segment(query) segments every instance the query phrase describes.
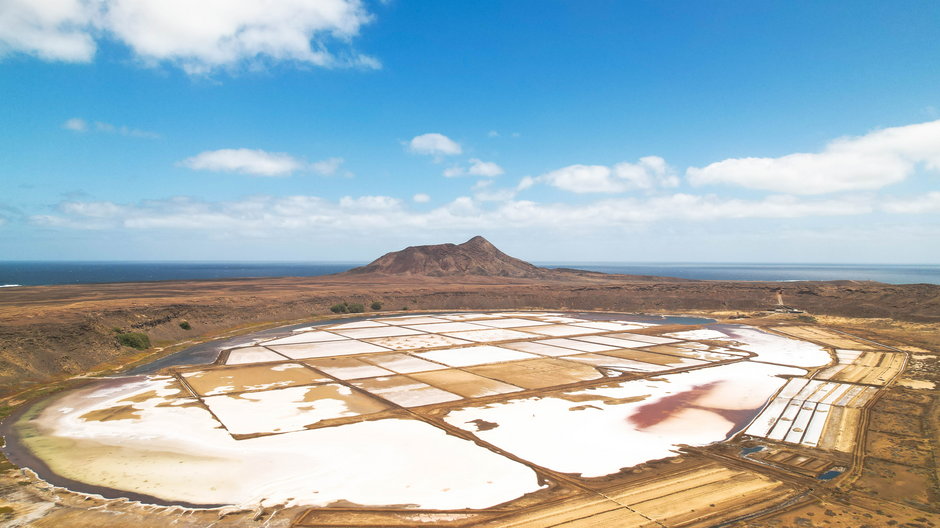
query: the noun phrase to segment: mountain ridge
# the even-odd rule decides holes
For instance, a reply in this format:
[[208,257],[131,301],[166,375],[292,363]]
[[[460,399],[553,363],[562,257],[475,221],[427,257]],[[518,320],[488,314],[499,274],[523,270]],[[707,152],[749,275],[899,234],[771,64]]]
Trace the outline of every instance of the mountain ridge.
[[482,236],[477,235],[461,244],[446,243],[442,244],[414,246],[385,254],[369,264],[347,271],[348,274],[361,274],[376,273],[392,275],[446,276],[482,276],[528,278],[546,278],[556,274],[555,270],[543,268],[510,256],[500,250]]

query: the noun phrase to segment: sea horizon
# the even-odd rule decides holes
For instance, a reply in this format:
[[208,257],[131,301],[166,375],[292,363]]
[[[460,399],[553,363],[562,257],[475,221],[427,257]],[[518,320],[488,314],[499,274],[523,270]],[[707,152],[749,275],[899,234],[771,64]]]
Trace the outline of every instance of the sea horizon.
[[[294,277],[319,276],[338,273],[369,263],[365,261],[184,261],[174,260],[150,261],[84,260],[0,260],[0,288],[27,286],[182,280],[204,280],[273,277]],[[940,284],[940,265],[929,264],[729,262],[644,262],[590,261],[586,262],[536,261],[536,265],[551,268],[571,268],[604,273],[670,277],[701,280],[726,280],[782,282],[843,280],[874,281],[892,284]]]

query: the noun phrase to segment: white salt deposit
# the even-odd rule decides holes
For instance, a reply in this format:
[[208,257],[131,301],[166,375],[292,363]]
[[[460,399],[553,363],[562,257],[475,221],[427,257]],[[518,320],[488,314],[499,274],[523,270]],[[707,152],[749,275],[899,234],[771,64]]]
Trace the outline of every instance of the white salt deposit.
[[816,367],[825,365],[831,361],[829,353],[823,348],[815,344],[768,333],[752,327],[738,326],[725,326],[721,330],[740,344],[735,347],[758,355],[754,360],[803,367]]
[[375,328],[365,328],[345,330],[337,330],[336,333],[354,339],[360,339],[399,336],[422,334],[421,331],[403,327],[393,326],[384,326]]
[[427,348],[464,345],[472,344],[472,342],[443,335],[433,334],[422,334],[418,335],[378,338],[372,338],[367,340],[368,342],[395,350],[413,350]]
[[404,374],[445,369],[445,366],[408,355],[404,354],[389,354],[383,355],[368,356],[367,360],[393,372]]
[[[337,398],[323,398],[312,401],[305,401],[306,396],[311,387],[294,387],[233,395],[213,396],[204,398],[204,402],[231,434],[242,435],[261,433],[278,433],[303,430],[308,425],[313,425],[323,420],[347,416],[354,416],[358,414],[350,410],[345,401]],[[347,386],[328,384],[316,388],[329,387],[341,395],[349,396],[353,393]]]
[[414,355],[454,367],[460,367],[535,358],[539,357],[529,353],[494,346],[485,345],[479,346],[430,351],[415,353]]
[[54,403],[39,417],[39,426],[46,437],[76,440],[66,452],[47,452],[47,462],[61,475],[93,485],[132,490],[165,500],[202,504],[232,504],[247,508],[280,505],[325,506],[340,500],[366,505],[412,504],[425,509],[487,508],[539,489],[538,477],[531,469],[417,420],[388,419],[235,441],[201,406],[156,406],[167,401],[161,396],[133,406],[140,409],[140,418],[127,420],[87,421],[78,417],[92,410],[120,405],[124,398],[163,387],[166,381],[149,380],[124,384],[105,397],[88,398],[91,391],[75,391]]
[[264,345],[273,345],[318,342],[344,340],[349,338],[334,333],[323,331],[312,331],[308,332],[296,333],[290,336],[284,337],[263,342]]
[[523,319],[512,317],[507,318],[486,320],[477,322],[480,325],[496,328],[506,328],[523,327],[547,325],[548,323],[532,319]]
[[684,340],[695,340],[699,339],[706,340],[728,340],[730,339],[728,335],[717,330],[711,329],[699,329],[695,330],[691,330],[664,334],[665,336],[672,337]]
[[327,342],[272,346],[271,348],[275,351],[293,359],[317,358],[322,357],[358,354],[377,352],[387,352],[389,349],[374,344],[353,340]]
[[597,333],[597,330],[578,326],[558,324],[546,324],[545,326],[527,327],[517,327],[519,330],[545,336],[562,337],[566,336],[583,335]]
[[275,361],[283,361],[287,357],[262,347],[247,347],[245,348],[230,350],[226,365],[232,365],[256,363]]
[[[716,409],[759,408],[784,382],[778,374],[802,374],[802,370],[770,365],[743,362],[644,380],[629,381],[610,387],[581,390],[569,393],[577,397],[577,402],[558,397],[534,397],[454,410],[444,416],[446,421],[529,461],[558,471],[579,474],[585,477],[600,477],[650,460],[673,456],[678,444],[701,445],[723,440],[735,426],[716,412],[701,409],[706,403]],[[679,406],[668,418],[644,426],[636,425],[635,420],[643,417],[642,407],[659,401],[668,396],[689,392],[708,384],[721,392],[720,398],[711,398],[706,402],[699,400]],[[472,423],[475,419],[499,424],[494,428],[478,432]],[[618,403],[615,399],[636,398],[640,400]],[[734,388],[743,382],[747,386],[739,392]],[[597,396],[596,400],[586,401],[584,396]]]
[[601,352],[615,350],[619,347],[585,341],[565,338],[557,338],[559,339],[538,340],[537,343],[542,344],[566,348],[577,351],[584,352]]
[[524,339],[539,337],[534,334],[506,329],[490,329],[486,330],[479,330],[449,333],[447,335],[457,338],[477,342],[489,342],[509,340]]
[[438,323],[415,325],[409,325],[408,328],[424,332],[444,333],[445,332],[456,332],[472,330],[480,330],[488,328],[479,324],[462,322],[441,322],[443,323]]

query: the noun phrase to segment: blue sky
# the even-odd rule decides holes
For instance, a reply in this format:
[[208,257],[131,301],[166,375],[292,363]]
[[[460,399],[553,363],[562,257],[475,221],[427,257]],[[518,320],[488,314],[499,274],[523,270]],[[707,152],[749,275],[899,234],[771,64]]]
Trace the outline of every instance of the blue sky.
[[366,260],[406,245],[461,241],[481,233],[510,254],[537,261],[839,262],[936,263],[940,254],[940,162],[940,4],[928,2],[496,2],[283,0],[271,5],[257,0],[0,0],[0,258],[110,260]]

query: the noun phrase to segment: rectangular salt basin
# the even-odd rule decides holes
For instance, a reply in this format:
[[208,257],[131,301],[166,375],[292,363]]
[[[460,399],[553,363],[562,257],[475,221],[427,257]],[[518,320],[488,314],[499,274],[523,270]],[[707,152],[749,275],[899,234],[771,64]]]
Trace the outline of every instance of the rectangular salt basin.
[[788,400],[799,394],[809,381],[807,378],[791,378],[784,386],[779,393],[778,398],[784,398]]
[[604,336],[584,336],[575,338],[576,340],[610,346],[616,348],[638,348],[647,346],[650,344],[643,342],[628,342],[622,339]]
[[463,371],[455,369],[417,373],[410,376],[412,378],[467,398],[476,398],[513,392],[523,390],[518,387]]
[[451,314],[440,316],[442,319],[446,319],[452,321],[464,321],[469,320],[490,319],[496,317],[492,314],[482,313],[459,313],[455,314]]
[[448,320],[443,318],[426,316],[405,316],[403,317],[392,317],[376,319],[377,322],[381,322],[392,325],[403,326],[420,324],[441,323],[448,322]]
[[305,361],[305,363],[319,370],[337,378],[344,380],[383,376],[392,375],[392,372],[383,368],[365,362],[357,358],[338,357],[340,358],[329,358],[310,360]]
[[536,355],[495,346],[483,345],[470,347],[438,350],[414,353],[414,355],[454,367],[460,367],[535,358]]
[[580,341],[583,341],[609,345],[618,348],[638,348],[649,347],[650,343],[643,341],[636,341],[610,335],[604,336],[584,336],[576,338]]
[[800,443],[806,428],[815,412],[816,404],[812,402],[805,402],[794,420],[792,425],[784,440],[785,441],[791,443]]
[[421,331],[397,326],[385,325],[379,328],[365,328],[337,331],[338,334],[355,339],[360,339],[399,336],[421,334]]
[[802,400],[791,400],[781,415],[779,419],[767,437],[772,440],[783,441],[784,437],[788,434],[793,421],[796,417],[804,403]]
[[385,355],[377,355],[367,356],[365,359],[372,363],[389,370],[401,374],[407,374],[417,372],[446,369],[445,366],[418,358],[405,354],[387,354]]
[[571,355],[573,351],[570,349],[528,341],[517,342],[502,344],[501,347],[551,357],[558,357],[567,355]]
[[472,344],[472,342],[443,335],[433,334],[420,334],[416,335],[376,338],[367,339],[368,342],[394,350],[416,350],[421,349],[465,345]]
[[451,337],[477,342],[489,342],[527,339],[536,337],[540,337],[533,334],[506,329],[490,329],[486,330],[479,330],[451,333],[445,334]]
[[254,347],[249,347],[231,350],[226,361],[226,365],[233,365],[257,363],[276,361],[283,361],[287,359],[286,357],[263,347],[258,346]]
[[460,400],[461,396],[437,388],[405,376],[397,375],[396,376],[382,377],[352,382],[357,387],[370,393],[404,407],[408,408]]
[[386,409],[387,405],[339,384],[326,384],[302,387],[295,387],[234,395],[211,396],[203,399],[206,405],[232,435],[244,435],[301,431],[324,420],[375,413]]
[[180,373],[182,377],[191,388],[198,394],[202,396],[210,396],[238,392],[260,390],[333,381],[297,363],[285,363],[235,367],[217,367]]
[[706,361],[684,357],[668,355],[633,349],[627,349],[604,352],[605,355],[646,363],[650,363],[665,366],[671,369],[686,367],[706,365]]
[[594,380],[604,377],[597,369],[590,365],[553,358],[540,358],[509,363],[468,367],[466,370],[485,377],[499,380],[509,384],[529,389],[537,389],[563,385],[589,380]]
[[527,327],[516,327],[517,330],[545,336],[556,337],[561,337],[577,335],[586,335],[598,332],[594,329],[562,324],[547,324],[543,326]]
[[695,330],[690,330],[663,334],[668,337],[672,337],[685,340],[730,340],[730,337],[726,334],[717,330],[711,329],[699,329]]
[[639,372],[657,372],[671,369],[671,367],[632,360],[597,354],[580,354],[578,355],[562,357],[561,359],[565,360],[576,361],[600,367],[604,367]]
[[639,341],[651,344],[665,344],[678,342],[681,340],[643,334],[634,334],[636,333],[622,332],[624,333],[613,334],[608,337],[615,337],[635,341]]
[[509,317],[509,318],[478,321],[478,324],[496,328],[509,328],[531,326],[547,325],[548,323],[531,319],[524,319]]
[[456,332],[472,330],[480,330],[488,328],[475,323],[457,322],[445,322],[429,324],[413,325],[409,325],[408,328],[409,328],[423,332],[442,333],[449,332]]
[[272,349],[293,359],[299,359],[359,354],[378,352],[387,352],[389,349],[369,343],[353,340],[286,345],[271,347]]
[[329,332],[323,331],[311,331],[309,332],[297,333],[289,336],[263,342],[264,345],[275,345],[316,342],[344,340],[349,338]]
[[558,323],[562,324],[579,323],[588,322],[587,320],[578,318],[574,318],[562,316],[537,316],[538,319],[551,323]]
[[333,330],[348,329],[373,328],[385,326],[385,323],[373,320],[364,320],[362,321],[358,321],[347,323],[331,325],[325,328]]
[[643,326],[631,324],[626,324],[609,321],[591,321],[593,322],[573,323],[574,326],[579,326],[592,329],[608,331],[620,331],[633,330],[643,328]]
[[778,397],[771,402],[750,425],[746,430],[746,434],[758,437],[766,437],[777,422],[788,405],[791,399]]
[[618,347],[565,338],[557,338],[559,339],[538,340],[537,343],[567,348],[581,352],[600,352],[616,350]]
[[826,404],[821,403],[817,405],[815,413],[807,426],[801,443],[808,446],[815,447],[817,446],[829,415],[830,406]]

